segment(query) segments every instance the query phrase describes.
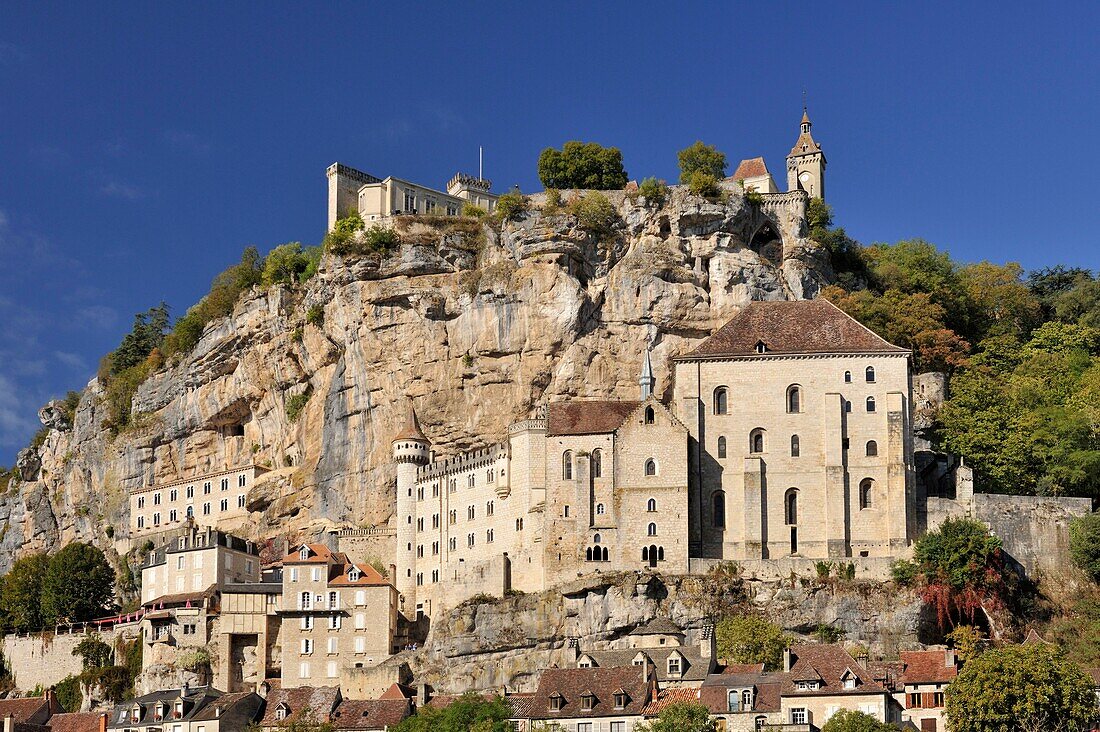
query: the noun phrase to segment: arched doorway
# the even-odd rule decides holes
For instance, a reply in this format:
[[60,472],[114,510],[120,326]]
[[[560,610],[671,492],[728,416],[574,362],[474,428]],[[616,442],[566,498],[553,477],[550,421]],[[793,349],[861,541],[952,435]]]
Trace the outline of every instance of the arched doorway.
[[768,261],[777,265],[783,262],[783,244],[782,239],[775,226],[771,221],[765,221],[756,231],[749,240],[749,248]]

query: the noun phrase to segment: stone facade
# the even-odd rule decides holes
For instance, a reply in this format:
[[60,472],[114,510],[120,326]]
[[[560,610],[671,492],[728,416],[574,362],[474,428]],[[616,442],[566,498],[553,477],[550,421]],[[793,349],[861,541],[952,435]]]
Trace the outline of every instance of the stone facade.
[[135,537],[181,528],[190,520],[199,521],[203,524],[231,530],[238,528],[247,523],[246,495],[255,481],[267,469],[257,465],[248,466],[165,483],[148,485],[131,491],[129,499],[130,507],[130,533]]
[[158,598],[180,593],[201,593],[215,585],[219,586],[229,582],[257,582],[260,576],[260,561],[258,548],[251,542],[212,528],[199,528],[192,522],[188,528],[167,543],[151,551],[142,564],[141,600],[143,604],[151,603]]

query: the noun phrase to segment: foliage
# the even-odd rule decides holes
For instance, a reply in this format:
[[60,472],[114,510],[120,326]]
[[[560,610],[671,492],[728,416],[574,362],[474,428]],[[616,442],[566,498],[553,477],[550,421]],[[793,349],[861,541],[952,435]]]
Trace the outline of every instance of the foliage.
[[292,286],[303,283],[316,273],[322,249],[318,247],[303,248],[300,242],[293,242],[275,247],[264,260],[261,283],[266,287],[280,284]]
[[250,246],[245,249],[238,264],[229,267],[214,278],[207,294],[176,321],[170,334],[166,337],[163,349],[165,357],[186,353],[193,349],[200,339],[207,324],[214,320],[229,315],[244,292],[261,283],[263,261],[255,247]]
[[847,709],[839,709],[823,726],[820,732],[896,732],[897,728],[889,723],[879,721],[875,718],[865,713]]
[[842,629],[825,623],[818,623],[813,632],[814,637],[821,643],[828,644],[836,643],[843,639],[847,632]]
[[718,183],[718,178],[704,171],[696,171],[691,174],[688,183],[689,191],[694,195],[709,198],[713,198],[717,197],[722,193]]
[[659,180],[653,177],[647,177],[640,184],[638,190],[639,195],[644,197],[647,206],[659,207],[663,205],[669,193],[669,188],[663,180]]
[[[700,174],[716,182],[726,175],[727,163],[725,154],[719,151],[713,146],[705,144],[701,141],[697,141],[692,145],[679,151],[678,156],[680,171],[680,183],[694,185],[696,174]],[[699,193],[693,189],[692,193]]]
[[1069,531],[1070,555],[1075,565],[1087,574],[1095,581],[1100,582],[1100,513],[1093,513],[1075,518],[1070,522]]
[[54,690],[57,701],[66,712],[78,712],[82,704],[83,698],[81,687],[81,680],[79,676],[69,675],[55,685]]
[[611,235],[619,218],[617,211],[605,195],[598,192],[590,192],[571,202],[568,208],[570,213],[576,217],[580,227],[598,239],[603,239]]
[[119,346],[106,356],[100,370],[101,375],[113,376],[143,363],[152,351],[160,346],[170,325],[168,307],[164,302],[144,312],[136,315],[131,331],[124,336]]
[[782,628],[757,615],[743,614],[723,618],[717,623],[715,628],[717,651],[720,657],[731,663],[764,663],[767,670],[775,670],[781,667],[784,650],[790,645],[791,638],[784,633]]
[[716,722],[711,718],[708,708],[701,703],[679,702],[664,707],[655,718],[646,723],[639,724],[634,727],[637,732],[717,732]]
[[511,732],[512,728],[509,719],[513,712],[508,702],[501,696],[488,701],[475,693],[467,693],[446,707],[440,709],[428,706],[420,706],[415,714],[389,729],[393,732]]
[[965,621],[972,626],[979,611],[988,612],[1002,607],[1012,598],[1015,576],[1006,568],[1000,540],[990,534],[984,525],[975,520],[967,518],[948,518],[938,529],[927,533],[917,540],[914,549],[915,576],[925,602],[934,607],[940,627],[945,629]]
[[335,221],[332,228],[326,235],[322,241],[322,249],[340,255],[357,253],[353,243],[356,239],[358,232],[362,231],[365,226],[364,222],[357,212],[349,212],[348,215]]
[[378,254],[385,255],[397,248],[400,244],[400,239],[393,229],[377,223],[364,229],[362,221],[357,215],[346,219],[341,219],[326,236],[322,245],[324,250],[343,257],[352,257]]
[[314,304],[309,307],[306,314],[306,322],[319,327],[323,325],[324,319],[324,308],[319,304]]
[[913,585],[917,579],[918,569],[916,564],[906,559],[900,559],[893,562],[890,568],[891,576],[894,582],[900,586],[905,587],[909,587]]
[[565,143],[562,149],[546,148],[541,152],[538,162],[538,174],[541,182],[545,188],[570,189],[610,190],[622,189],[628,180],[623,166],[621,150],[614,147],[605,147],[593,142],[570,141]]
[[473,203],[468,202],[463,204],[461,215],[465,217],[482,218],[488,215],[488,212],[483,208]]
[[820,198],[810,198],[807,209],[807,219],[810,230],[809,234],[810,238],[825,247],[829,253],[832,265],[837,277],[837,285],[846,290],[863,289],[869,277],[863,250],[859,243],[849,237],[843,228],[833,226],[833,209]]
[[1085,732],[1095,712],[1095,700],[1090,677],[1074,664],[1066,659],[1056,647],[1044,643],[1003,647],[987,651],[966,663],[955,680],[947,687],[945,709],[950,729],[956,732],[1002,732],[1006,730],[1020,730],[1024,732]]
[[495,211],[502,221],[507,221],[518,220],[529,208],[529,200],[517,190],[513,190],[500,196],[497,200]]
[[1069,658],[1083,667],[1094,668],[1100,665],[1100,590],[1096,586],[1082,590],[1064,614],[1053,620],[1046,630],[1046,636],[1059,645]]
[[177,657],[176,663],[179,667],[192,672],[205,668],[209,668],[211,663],[211,657],[209,653],[205,648],[200,647],[180,652]]
[[44,627],[41,604],[42,583],[49,561],[46,554],[40,553],[26,556],[15,561],[11,569],[0,580],[0,611],[4,617],[4,626],[18,632],[27,632]]
[[113,657],[113,651],[111,647],[100,639],[99,635],[94,633],[86,636],[73,648],[72,655],[81,657],[84,670],[96,668],[102,668],[112,664]]
[[60,622],[76,623],[86,621],[100,616],[110,608],[114,595],[115,574],[100,549],[85,543],[75,542],[67,545],[49,559],[42,581],[41,598],[43,622],[48,625]]
[[956,651],[958,656],[963,662],[975,658],[983,651],[986,640],[984,635],[977,627],[966,625],[958,625],[945,637]]
[[312,385],[308,385],[306,390],[298,394],[293,395],[287,398],[285,405],[286,415],[289,422],[296,422],[309,400],[312,394]]

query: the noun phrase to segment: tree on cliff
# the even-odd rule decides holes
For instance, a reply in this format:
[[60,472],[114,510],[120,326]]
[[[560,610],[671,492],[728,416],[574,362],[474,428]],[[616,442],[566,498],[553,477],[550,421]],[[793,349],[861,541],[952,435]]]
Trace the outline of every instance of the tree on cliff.
[[538,162],[538,175],[544,187],[558,189],[579,189],[618,190],[623,188],[628,180],[623,166],[621,150],[614,147],[605,147],[593,142],[570,141],[565,143],[562,149],[545,148],[540,155]]
[[836,712],[825,724],[821,729],[821,732],[896,732],[898,728],[893,725],[879,721],[873,717],[863,712],[842,709]]
[[718,656],[731,663],[763,663],[768,670],[775,670],[781,668],[784,650],[789,646],[791,638],[783,633],[782,628],[757,615],[739,615],[722,618],[717,624],[715,630]]
[[1055,646],[1040,643],[1011,646],[990,650],[967,662],[946,691],[945,710],[950,728],[955,732],[1001,732],[1006,729],[1023,732],[1084,732],[1089,729],[1096,707],[1091,678],[1078,667],[1067,660]]
[[100,550],[92,545],[76,542],[68,545],[50,558],[42,579],[41,596],[41,610],[44,623],[49,624],[60,622],[83,622],[103,615],[111,606],[114,595],[115,573]]
[[680,171],[680,183],[685,184],[690,184],[695,173],[702,173],[716,180],[725,177],[727,166],[726,156],[715,147],[704,143],[698,140],[694,144],[677,152]]
[[41,553],[28,556],[15,561],[10,571],[3,576],[0,588],[0,610],[3,614],[4,626],[18,632],[24,632],[41,629],[44,625],[41,604],[41,593],[43,579],[49,560],[46,554]]
[[635,727],[636,732],[716,732],[717,728],[715,721],[711,719],[709,711],[705,705],[697,703],[686,703],[675,703],[663,708],[658,714],[656,718]]

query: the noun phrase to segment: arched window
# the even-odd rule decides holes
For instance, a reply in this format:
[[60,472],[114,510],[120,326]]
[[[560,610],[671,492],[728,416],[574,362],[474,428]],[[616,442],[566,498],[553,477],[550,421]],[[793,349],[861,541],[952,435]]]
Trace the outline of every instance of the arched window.
[[716,415],[724,415],[728,413],[728,392],[725,386],[715,388],[713,395],[713,413]]
[[796,525],[798,516],[798,488],[791,488],[786,492],[785,499],[785,523],[788,525]]
[[591,453],[591,473],[593,478],[598,478],[602,477],[602,451],[597,448]]
[[602,503],[596,503],[596,515],[605,515],[605,505]]
[[647,547],[643,547],[642,550],[642,561],[649,561],[649,548]]
[[852,412],[852,402],[849,400],[845,400],[844,409],[845,412],[848,413]]
[[587,547],[589,548],[586,548],[586,561],[592,561],[593,557],[593,551],[591,547]]
[[655,498],[649,498],[647,502],[647,512],[653,513],[657,511],[657,503]]
[[655,413],[653,407],[647,406],[644,413],[644,420],[645,424],[650,425],[654,424],[655,418]]
[[657,560],[660,561],[664,561],[665,557],[664,556],[664,552],[663,547],[657,547]]
[[876,407],[875,399],[873,396],[869,396],[866,400],[866,412],[876,412]]
[[725,436],[719,436],[717,443],[717,454],[718,458],[726,458],[727,454],[727,445]]
[[871,440],[866,443],[866,456],[877,456],[878,454],[877,442],[875,440]]
[[844,374],[844,382],[847,383],[851,383],[852,379],[852,376],[851,371],[845,371]]
[[562,460],[562,470],[563,480],[571,480],[573,476],[573,455],[571,451],[565,451]]
[[800,457],[800,439],[797,434],[791,436],[791,444],[790,451],[791,457]]
[[607,547],[602,547],[601,552],[601,561],[609,561],[609,551]]
[[597,533],[593,535],[593,543],[596,544],[600,544],[602,540],[601,534]]
[[761,428],[757,428],[750,433],[749,446],[749,453],[761,453],[765,452],[765,431]]
[[651,458],[646,460],[644,468],[646,476],[655,476],[657,473],[657,468],[656,463],[654,459]]
[[866,382],[871,383],[875,382],[875,370],[873,366],[868,366],[865,371],[865,378]]
[[723,491],[717,491],[713,494],[712,501],[713,527],[717,528],[724,528],[726,524],[725,521],[725,496]]
[[790,413],[797,413],[801,412],[801,387],[798,385],[792,385],[788,387],[786,396],[787,412]]
[[860,509],[868,509],[872,507],[872,491],[874,482],[871,478],[867,478],[860,482],[859,493]]
[[657,536],[657,524],[652,522],[648,524],[647,531],[647,536]]

